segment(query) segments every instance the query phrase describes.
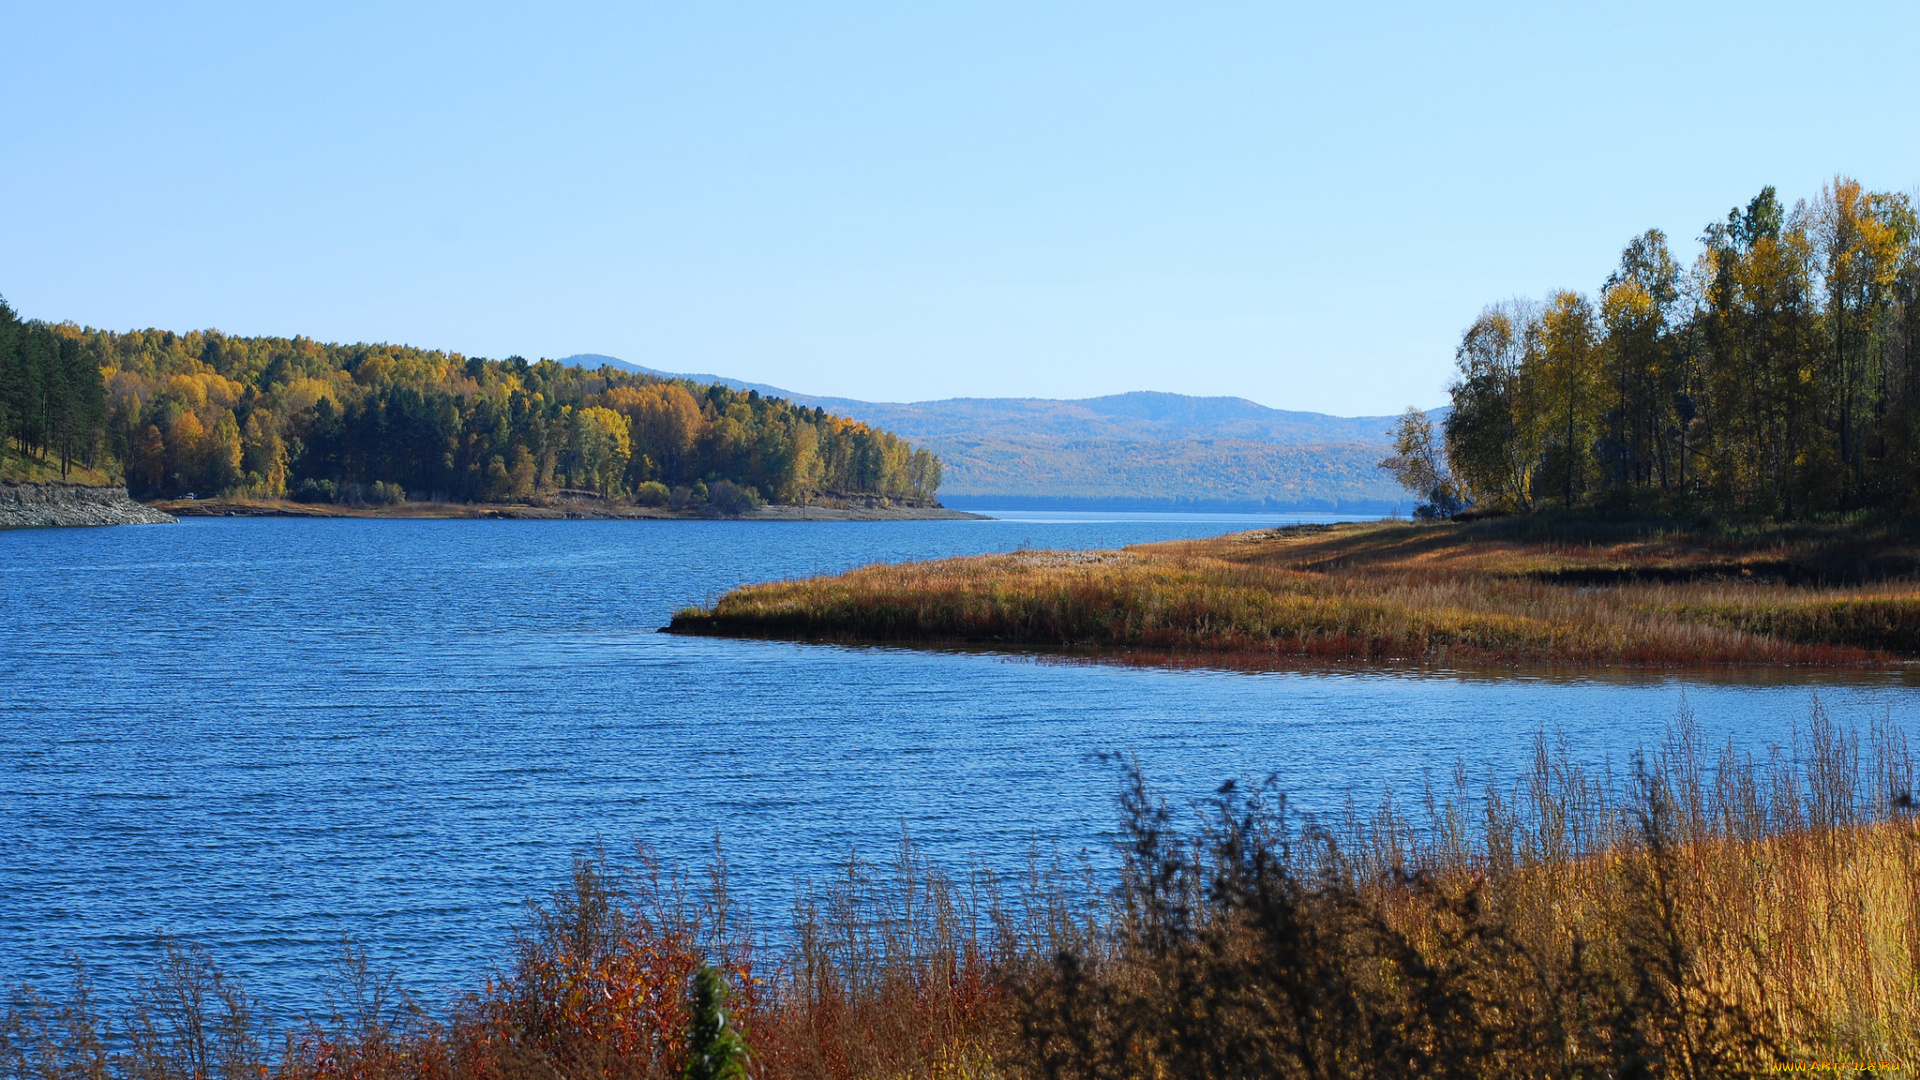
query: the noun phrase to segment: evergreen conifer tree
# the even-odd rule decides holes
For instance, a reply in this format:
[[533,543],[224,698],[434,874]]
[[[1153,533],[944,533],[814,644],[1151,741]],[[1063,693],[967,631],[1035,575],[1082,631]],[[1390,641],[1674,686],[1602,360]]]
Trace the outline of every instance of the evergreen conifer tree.
[[731,1021],[726,1008],[728,993],[727,983],[710,965],[702,964],[693,975],[692,1006],[688,1032],[688,1056],[684,1075],[687,1080],[746,1080],[748,1055],[746,1043]]

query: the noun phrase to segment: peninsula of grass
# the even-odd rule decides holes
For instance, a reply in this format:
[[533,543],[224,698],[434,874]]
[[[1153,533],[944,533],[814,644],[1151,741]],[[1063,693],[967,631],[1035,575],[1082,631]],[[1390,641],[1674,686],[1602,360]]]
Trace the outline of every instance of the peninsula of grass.
[[834,576],[750,585],[725,593],[712,607],[681,610],[667,629],[675,633],[841,642],[1043,647],[1279,660],[1582,666],[1738,665],[1886,666],[1920,656],[1920,547],[1897,520],[1707,526],[1506,518],[1456,523],[1383,522],[1287,528],[1102,551],[1028,551],[869,567]]

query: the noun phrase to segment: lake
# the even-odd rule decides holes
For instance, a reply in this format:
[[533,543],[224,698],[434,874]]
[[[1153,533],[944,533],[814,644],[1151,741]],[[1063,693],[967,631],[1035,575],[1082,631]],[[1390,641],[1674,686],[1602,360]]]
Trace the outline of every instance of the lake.
[[1622,766],[1637,746],[1658,741],[1685,696],[1708,736],[1762,752],[1805,721],[1815,693],[1843,723],[1886,718],[1913,733],[1920,691],[1903,679],[1745,675],[1687,680],[1650,672],[1567,679],[1534,673],[1168,670],[989,652],[858,648],[685,638],[656,633],[677,607],[709,600],[736,583],[841,570],[871,562],[1015,549],[1104,547],[1273,525],[1284,517],[1022,514],[991,521],[834,523],[195,519],[175,526],[0,531],[0,815],[0,980],[51,982],[71,953],[89,961],[110,1000],[143,968],[161,932],[201,941],[282,1019],[315,1006],[315,979],[348,934],[431,1003],[485,976],[529,897],[547,892],[586,845],[648,843],[672,858],[704,859],[717,830],[762,924],[779,925],[796,880],[824,875],[853,851],[885,859],[905,830],[938,863],[1018,866],[1033,843],[1104,858],[1119,780],[1109,752],[1137,755],[1151,779],[1176,800],[1201,796],[1227,777],[1275,774],[1299,804],[1322,810],[1447,778],[1461,761],[1477,776],[1515,776],[1542,730],[1563,738],[1578,758]]

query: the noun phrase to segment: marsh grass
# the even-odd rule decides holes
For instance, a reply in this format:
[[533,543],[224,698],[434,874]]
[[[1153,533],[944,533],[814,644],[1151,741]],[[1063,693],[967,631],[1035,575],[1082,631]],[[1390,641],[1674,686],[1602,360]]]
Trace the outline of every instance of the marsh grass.
[[1121,905],[1100,954],[1057,956],[1049,974],[1033,982],[1029,1048],[1050,1076],[1730,1076],[1809,1059],[1914,1060],[1920,1004],[1916,830],[1910,817],[1912,760],[1897,735],[1877,731],[1866,753],[1816,711],[1806,740],[1761,763],[1724,751],[1710,767],[1689,717],[1620,783],[1580,768],[1541,741],[1531,774],[1517,790],[1472,793],[1463,779],[1447,798],[1431,796],[1418,830],[1393,805],[1323,823],[1300,818],[1266,787],[1222,787],[1196,832],[1179,829],[1176,816],[1135,778],[1126,799]]
[[[1920,583],[1910,576],[1910,552],[1897,535],[1879,527],[1829,533],[1793,531],[1702,537],[1646,531],[1581,540],[1503,522],[1457,525],[1371,525],[1289,530],[1140,546],[1116,552],[1021,552],[862,568],[837,576],[741,586],[708,607],[676,613],[670,630],[689,633],[843,641],[1019,645],[1421,663],[1544,663],[1570,666],[1720,664],[1867,666],[1920,655]],[[1866,577],[1852,584],[1827,583],[1826,571]]]
[[1017,872],[945,872],[904,842],[886,865],[850,858],[831,879],[806,884],[780,933],[758,932],[730,896],[722,858],[704,876],[664,866],[642,849],[625,858],[586,852],[559,889],[531,907],[496,974],[433,1017],[347,949],[317,1018],[270,1044],[245,993],[197,947],[170,944],[126,1011],[110,1019],[80,970],[63,995],[19,990],[0,1026],[0,1077],[119,1080],[681,1076],[685,1065],[692,972],[707,962],[723,974],[755,1077],[1713,1077],[1750,1075],[1802,1061],[1920,1061],[1920,830],[1914,816],[1914,760],[1893,728],[1843,731],[1817,707],[1790,742],[1758,758],[1707,746],[1684,709],[1664,741],[1615,772],[1582,764],[1544,736],[1518,783],[1474,785],[1462,769],[1447,784],[1320,818],[1295,812],[1269,782],[1235,781],[1189,807],[1168,805],[1134,766],[1121,768],[1118,836],[1110,871],[1036,856]]

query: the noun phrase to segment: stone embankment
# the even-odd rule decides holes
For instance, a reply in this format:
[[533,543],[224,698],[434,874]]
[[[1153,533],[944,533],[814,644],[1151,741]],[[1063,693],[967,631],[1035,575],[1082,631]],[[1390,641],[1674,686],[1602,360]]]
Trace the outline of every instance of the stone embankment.
[[0,483],[0,528],[174,523],[178,520],[171,515],[133,501],[124,488],[54,483]]
[[685,520],[726,516],[733,520],[793,521],[977,520],[981,515],[947,509],[936,504],[911,505],[878,497],[836,497],[801,506],[767,504],[729,516],[703,504],[676,510],[666,507],[639,506],[580,490],[546,494],[535,504],[409,502],[384,506],[292,502],[284,499],[246,499],[224,498],[165,500],[153,507],[181,517],[237,517],[463,518],[541,520],[578,519],[586,520],[643,519]]

